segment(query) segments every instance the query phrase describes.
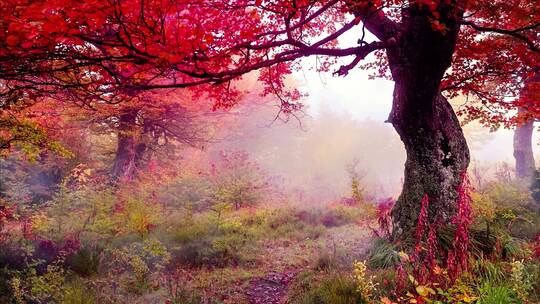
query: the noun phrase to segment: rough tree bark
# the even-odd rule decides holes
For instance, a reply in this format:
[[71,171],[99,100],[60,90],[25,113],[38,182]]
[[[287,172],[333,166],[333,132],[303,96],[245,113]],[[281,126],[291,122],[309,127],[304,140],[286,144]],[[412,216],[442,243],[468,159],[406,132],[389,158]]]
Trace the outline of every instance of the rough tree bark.
[[[525,123],[524,123],[517,126],[514,134],[513,143],[514,152],[513,153],[516,161],[515,165],[516,173],[517,178],[532,178],[535,168],[535,161],[532,146],[532,136],[534,127],[533,124],[533,120],[531,120]],[[523,111],[520,107],[520,112]]]
[[111,177],[114,179],[131,179],[135,171],[137,154],[137,145],[138,141],[137,137],[136,122],[138,111],[136,110],[128,110],[121,114],[119,118],[117,136],[117,147],[116,154],[111,172]]
[[441,30],[435,30],[427,7],[414,5],[405,9],[401,27],[396,36],[396,46],[387,51],[391,70],[395,84],[392,109],[389,118],[404,144],[407,154],[403,190],[392,212],[396,235],[411,233],[416,225],[422,197],[426,193],[429,197],[429,218],[431,222],[438,221],[448,223],[455,212],[457,194],[456,188],[461,181],[461,175],[467,169],[470,159],[468,147],[458,120],[450,104],[440,93],[440,84],[445,71],[450,66],[455,47],[462,11],[456,11],[457,5],[450,4],[446,6],[442,1],[438,9],[441,14],[440,22],[446,27]]

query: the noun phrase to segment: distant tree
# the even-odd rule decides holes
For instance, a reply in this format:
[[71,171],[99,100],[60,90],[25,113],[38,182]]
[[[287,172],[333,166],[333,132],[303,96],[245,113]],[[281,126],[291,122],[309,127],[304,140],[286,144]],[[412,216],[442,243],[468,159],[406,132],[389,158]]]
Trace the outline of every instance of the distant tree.
[[141,94],[119,104],[111,105],[107,104],[89,109],[71,106],[63,115],[72,115],[80,128],[90,128],[92,133],[109,136],[113,135],[115,139],[114,157],[109,172],[112,180],[130,180],[153,159],[159,158],[161,161],[176,156],[178,151],[184,146],[202,148],[211,138],[211,127],[208,117],[208,110],[204,110],[202,106],[191,106],[185,99],[189,97],[176,94],[170,95]]
[[519,107],[518,114],[513,141],[516,175],[519,178],[530,178],[534,176],[536,166],[532,146],[532,138],[534,127],[535,115],[530,112],[534,112],[532,105],[537,104],[540,97],[540,74],[538,73],[532,78],[527,80],[522,91],[521,102],[523,106]]
[[[535,161],[532,146],[532,138],[534,127],[534,120],[530,119],[521,123],[518,123],[515,129],[513,140],[513,146],[514,150],[513,154],[515,159],[515,164],[516,176],[519,178],[525,178],[533,176],[535,168]],[[521,109],[520,112],[524,112]]]
[[117,146],[111,172],[112,179],[131,179],[136,175],[138,170],[143,168],[153,157],[168,157],[167,154],[176,155],[179,148],[183,145],[200,148],[210,141],[210,130],[211,126],[204,121],[204,112],[196,112],[183,106],[180,102],[172,101],[165,105],[163,100],[155,105],[156,100],[149,99],[144,102],[123,104],[106,118],[107,129],[116,132]]

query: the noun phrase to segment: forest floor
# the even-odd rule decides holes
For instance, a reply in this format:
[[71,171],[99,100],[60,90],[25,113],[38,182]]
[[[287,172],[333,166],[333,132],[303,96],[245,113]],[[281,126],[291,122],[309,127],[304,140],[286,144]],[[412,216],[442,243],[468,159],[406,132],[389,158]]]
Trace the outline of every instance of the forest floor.
[[247,286],[245,293],[249,304],[285,304],[289,287],[297,274],[303,270],[322,267],[321,263],[329,263],[336,262],[346,265],[351,265],[354,260],[364,259],[370,245],[372,236],[367,226],[355,224],[349,224],[343,226],[330,228],[317,240],[303,240],[293,244],[286,242],[281,243],[269,241],[266,245],[266,251],[260,254],[266,258],[267,264],[260,266],[267,271],[265,275],[252,278]]
[[[15,262],[26,257],[19,248],[20,244],[34,244],[32,256],[52,265],[45,270],[38,264],[29,270],[15,272],[23,284],[22,290],[37,298],[51,299],[49,290],[54,287],[65,300],[57,303],[196,304],[304,304],[323,303],[327,304],[362,303],[362,297],[358,292],[358,265],[367,265],[369,278],[379,286],[372,299],[381,299],[395,294],[394,268],[383,263],[392,263],[400,249],[373,234],[378,225],[372,205],[368,204],[350,205],[339,202],[310,209],[294,206],[263,206],[235,209],[220,213],[213,210],[192,211],[188,209],[174,208],[162,212],[167,215],[159,226],[155,226],[145,234],[125,233],[91,243],[92,237],[103,237],[90,231],[85,236],[86,242],[66,260],[61,260],[65,268],[58,267],[54,263],[55,250],[69,250],[71,244],[64,233],[35,226],[33,239],[25,239],[21,225],[7,225],[13,237],[0,252],[16,266]],[[518,285],[525,287],[532,304],[538,300],[540,269],[531,255],[534,251],[540,257],[540,220],[537,215],[519,207],[507,208],[500,204],[501,231],[505,226],[509,234],[501,236],[500,253],[490,251],[498,260],[476,263],[476,273],[481,273],[485,264],[500,268],[499,274],[509,273],[511,277],[505,282],[507,299],[517,298],[512,286],[515,275],[522,275]],[[477,289],[474,297],[487,297],[486,282],[476,281],[467,286]],[[67,221],[77,218],[52,208],[50,213]],[[501,201],[516,201],[507,195],[510,191],[500,191],[497,187],[493,192],[505,194]],[[525,269],[522,274],[517,273],[516,258],[520,258]],[[108,223],[116,228],[116,221],[105,222],[100,217],[96,229]],[[141,205],[138,216],[144,219],[147,211],[146,205]],[[484,218],[475,231],[483,231]],[[465,294],[456,293],[452,299],[457,299]],[[522,303],[506,301],[485,303]],[[478,280],[484,278],[478,275],[471,278]],[[418,265],[410,264],[410,272]],[[515,221],[518,217],[531,220]],[[511,223],[502,222],[507,217]],[[0,303],[10,303],[0,298]],[[54,228],[62,226],[47,224]]]
[[[243,222],[246,218],[258,223],[246,223],[242,224],[243,230],[233,232],[217,242],[230,242],[245,234],[257,234],[256,239],[238,247],[236,252],[228,252],[237,259],[220,266],[213,266],[207,261],[202,265],[194,267],[178,266],[179,276],[174,283],[190,294],[197,294],[203,299],[213,299],[209,302],[188,300],[184,303],[263,304],[280,304],[289,303],[291,294],[298,293],[297,287],[306,273],[323,275],[329,268],[341,270],[345,273],[350,273],[354,262],[366,259],[373,239],[373,232],[366,224],[366,219],[352,207],[341,206],[336,209],[328,206],[309,214],[302,210],[282,209],[262,212],[265,224],[257,222],[257,215],[247,215],[242,211],[230,214],[227,219],[222,219],[222,224],[226,226],[237,221],[239,215]],[[170,293],[164,294],[164,290],[157,290],[142,297],[131,297],[131,303],[159,303],[164,298],[173,298]],[[192,244],[208,236],[203,233],[195,233],[195,238],[187,243]],[[209,248],[197,249],[203,253]],[[192,230],[183,233],[194,234]],[[257,232],[250,231],[253,227]],[[188,228],[176,228],[182,230]]]
[[296,270],[292,269],[284,272],[271,272],[264,276],[252,279],[249,284],[246,294],[249,304],[280,304],[285,303],[285,299],[288,291],[289,285],[296,275]]

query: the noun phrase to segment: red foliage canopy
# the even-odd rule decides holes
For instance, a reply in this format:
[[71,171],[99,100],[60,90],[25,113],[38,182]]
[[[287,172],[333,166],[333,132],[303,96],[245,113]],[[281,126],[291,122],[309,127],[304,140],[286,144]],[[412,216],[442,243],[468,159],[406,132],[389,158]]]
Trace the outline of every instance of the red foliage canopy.
[[[439,12],[447,6],[465,10],[453,63],[440,88],[452,97],[461,94],[474,95],[481,103],[467,104],[462,110],[474,117],[486,117],[495,121],[505,119],[504,113],[514,106],[509,98],[518,94],[524,79],[531,77],[539,69],[540,55],[540,17],[537,0],[221,0],[50,0],[46,1],[4,0],[0,4],[0,106],[4,108],[22,98],[29,99],[44,95],[59,96],[88,105],[97,102],[118,103],[142,90],[191,87],[193,92],[213,99],[219,108],[233,105],[238,93],[230,82],[248,72],[259,69],[266,93],[279,93],[285,110],[294,110],[294,100],[301,95],[296,91],[285,92],[283,78],[297,67],[297,59],[307,56],[321,56],[320,70],[333,69],[336,74],[345,75],[370,53],[392,48],[403,29],[400,24],[404,8],[415,5],[430,11],[431,27],[443,33],[447,30]],[[361,31],[359,42],[349,46],[338,45],[337,39],[348,31]],[[368,65],[383,73],[386,68],[386,57],[381,52],[376,64]],[[334,67],[337,57],[350,58],[350,64]],[[538,106],[528,107],[534,116],[539,116]],[[527,103],[539,101],[528,98]],[[365,35],[366,30],[374,35]]]

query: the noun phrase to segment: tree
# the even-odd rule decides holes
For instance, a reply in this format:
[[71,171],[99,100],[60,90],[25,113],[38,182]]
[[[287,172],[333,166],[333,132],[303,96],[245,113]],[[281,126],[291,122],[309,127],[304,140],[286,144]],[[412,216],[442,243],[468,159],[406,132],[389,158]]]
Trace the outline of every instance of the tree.
[[539,98],[540,74],[537,73],[533,78],[526,80],[526,83],[522,91],[521,102],[523,106],[519,108],[513,142],[516,171],[516,176],[519,178],[531,178],[534,174],[536,168],[532,145],[532,139],[535,117],[531,112],[533,112],[531,105],[535,104],[533,100]]
[[160,155],[165,157],[169,154],[173,155],[183,145],[202,148],[210,139],[210,126],[205,120],[206,111],[189,108],[178,100],[168,98],[159,100],[157,96],[151,99],[147,96],[134,101],[124,103],[114,111],[103,117],[102,123],[106,123],[109,130],[115,130],[117,141],[117,146],[114,160],[111,170],[112,179],[131,179],[154,158]]
[[[534,127],[534,120],[529,120],[517,125],[514,133],[513,142],[514,151],[513,154],[516,162],[515,164],[516,176],[519,178],[526,178],[532,176],[536,167],[534,157],[532,146],[532,138]],[[519,111],[523,113],[523,110]]]
[[[171,88],[190,88],[195,94],[214,99],[216,107],[231,107],[239,93],[230,82],[251,71],[259,70],[265,93],[278,95],[285,115],[301,108],[296,102],[302,95],[296,90],[287,90],[283,80],[298,64],[298,59],[309,56],[320,56],[319,71],[329,71],[338,58],[352,58],[350,62],[336,69],[336,75],[344,76],[374,51],[379,58],[372,66],[388,74],[395,82],[393,105],[389,118],[404,143],[407,153],[404,187],[392,213],[398,233],[411,231],[416,222],[422,195],[428,194],[430,202],[430,220],[448,222],[455,212],[456,189],[469,163],[469,152],[458,119],[443,93],[451,97],[461,93],[471,94],[483,101],[480,107],[469,105],[465,111],[473,116],[487,114],[482,107],[489,103],[508,109],[513,106],[485,94],[495,87],[501,92],[513,93],[539,60],[538,31],[540,20],[535,0],[492,1],[472,0],[389,0],[228,0],[162,1],[135,0],[117,1],[42,1],[30,2],[11,0],[3,3],[2,11],[3,43],[0,53],[0,61],[5,68],[0,74],[3,83],[3,96],[66,94],[72,99],[91,104],[97,101],[113,103],[144,90]],[[357,44],[349,47],[338,46],[337,38],[358,28],[362,31]],[[494,48],[500,54],[486,57]],[[500,115],[491,117],[495,121],[502,119]],[[364,34],[368,30],[375,38]]]
[[153,94],[147,92],[133,97],[118,104],[104,104],[89,108],[71,105],[62,115],[71,116],[77,127],[90,129],[93,134],[99,134],[107,136],[114,134],[115,143],[114,158],[109,172],[112,181],[125,180],[131,180],[154,159],[159,158],[163,161],[176,153],[182,146],[201,147],[210,140],[211,132],[208,116],[208,104],[190,105],[190,96],[185,94]]

